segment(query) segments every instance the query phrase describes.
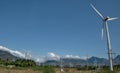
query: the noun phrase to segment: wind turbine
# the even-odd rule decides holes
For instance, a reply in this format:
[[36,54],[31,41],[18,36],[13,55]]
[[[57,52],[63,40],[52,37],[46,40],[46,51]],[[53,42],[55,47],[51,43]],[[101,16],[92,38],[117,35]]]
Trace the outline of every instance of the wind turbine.
[[106,35],[107,41],[108,51],[108,55],[110,66],[110,70],[113,71],[113,67],[112,56],[112,51],[110,42],[110,38],[109,33],[107,21],[111,21],[119,18],[116,17],[112,18],[108,17],[110,16],[103,17],[103,16],[91,3],[91,6],[99,16],[101,18],[102,22],[102,32],[101,36],[103,40],[104,27],[106,27]]
[[30,55],[29,52],[25,52],[25,58],[26,60],[30,59]]
[[60,58],[60,67],[61,67],[60,71],[63,72],[64,72],[63,67],[62,55]]
[[30,60],[31,58],[30,51],[28,51],[24,49],[25,53],[24,52],[25,58],[26,60]]

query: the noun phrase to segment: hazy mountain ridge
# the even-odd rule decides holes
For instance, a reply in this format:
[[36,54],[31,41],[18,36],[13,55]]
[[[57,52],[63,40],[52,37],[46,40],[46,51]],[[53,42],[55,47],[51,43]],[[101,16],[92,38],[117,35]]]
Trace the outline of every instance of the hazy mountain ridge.
[[22,53],[18,51],[14,50],[12,50],[3,46],[0,46],[0,51],[4,51],[9,53],[13,55],[14,56],[21,58],[25,58],[25,55]]
[[7,51],[0,50],[0,59],[3,60],[13,60],[13,61],[17,59],[19,59],[19,57],[13,55]]
[[[42,65],[47,65],[45,64],[50,65],[58,66],[59,65],[60,66],[62,62],[62,65],[68,67],[66,66],[72,67],[82,65],[80,66],[87,65],[109,65],[109,61],[107,59],[103,58],[95,57],[93,56],[87,59],[88,60],[83,59],[78,56],[67,55],[66,57],[60,58],[60,56],[58,55],[53,54],[55,53],[49,53],[49,56],[45,57],[46,58],[41,59],[40,60],[38,63]],[[5,60],[9,59],[7,60],[13,60],[13,61],[17,59],[19,59],[24,56],[21,52],[17,51],[14,51],[4,47],[0,46],[0,59]],[[120,65],[120,55],[116,56],[113,60],[113,64],[118,65]],[[43,60],[41,64],[41,62],[39,62],[42,60]],[[45,59],[45,62],[44,60]]]
[[[61,66],[62,63],[62,66],[69,67],[83,66],[87,65],[91,65],[94,66],[92,65],[96,66],[97,64],[97,66],[102,65],[109,65],[109,61],[107,59],[103,58],[95,57],[94,56],[87,59],[88,60],[82,59],[68,58],[62,58],[61,61],[49,60],[43,63],[40,64],[44,65],[48,65],[59,66],[57,65]],[[113,64],[120,65],[120,55],[119,55],[114,59],[113,60]],[[115,62],[115,63],[114,64],[114,62]]]
[[119,64],[120,66],[120,55],[119,55],[114,58],[114,62],[112,62],[116,65],[118,65]]
[[107,59],[103,58],[95,57],[94,56],[90,58],[89,57],[88,62],[90,65],[94,65],[92,64],[96,65],[94,64],[103,65],[108,65],[109,63]]

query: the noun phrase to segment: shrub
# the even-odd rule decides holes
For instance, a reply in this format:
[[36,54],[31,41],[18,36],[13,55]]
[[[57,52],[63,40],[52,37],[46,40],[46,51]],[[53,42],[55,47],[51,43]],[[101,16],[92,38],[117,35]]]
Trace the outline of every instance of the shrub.
[[43,71],[43,73],[55,73],[55,71],[53,67],[49,66],[44,66]]

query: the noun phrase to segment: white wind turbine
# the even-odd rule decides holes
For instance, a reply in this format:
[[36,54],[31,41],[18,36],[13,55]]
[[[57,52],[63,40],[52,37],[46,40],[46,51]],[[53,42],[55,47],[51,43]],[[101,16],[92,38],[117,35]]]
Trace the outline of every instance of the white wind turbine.
[[24,50],[25,51],[24,56],[25,54],[25,59],[28,60],[32,59],[31,58],[30,51]]
[[30,59],[30,55],[29,52],[25,52],[25,58],[26,60]]
[[110,65],[110,70],[113,71],[113,67],[112,58],[112,51],[110,42],[110,38],[109,33],[107,21],[111,21],[119,18],[116,17],[112,18],[108,17],[110,16],[103,17],[103,16],[91,3],[91,6],[96,12],[102,20],[103,24],[102,22],[102,35],[101,36],[103,40],[103,37],[104,27],[106,27],[106,34],[107,42],[108,50],[108,54]]

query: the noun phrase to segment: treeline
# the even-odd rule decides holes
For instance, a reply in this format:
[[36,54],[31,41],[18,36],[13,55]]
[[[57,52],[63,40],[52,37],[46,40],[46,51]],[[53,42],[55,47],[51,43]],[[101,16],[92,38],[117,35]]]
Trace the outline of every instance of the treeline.
[[[109,70],[109,66],[88,66],[84,65],[86,66],[81,66],[77,67],[77,70]],[[115,71],[120,71],[120,65],[114,65],[113,67]]]
[[[120,71],[120,65],[114,65],[113,68],[115,70]],[[109,66],[103,66],[104,71],[105,70],[109,70]]]
[[8,60],[1,60],[0,58],[0,66],[5,66],[12,65],[18,67],[29,67],[36,66],[36,63],[32,60],[20,59],[16,59],[18,60],[13,61],[6,59]]

